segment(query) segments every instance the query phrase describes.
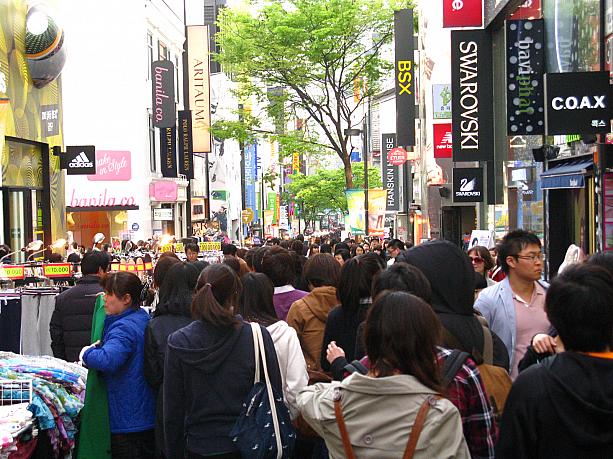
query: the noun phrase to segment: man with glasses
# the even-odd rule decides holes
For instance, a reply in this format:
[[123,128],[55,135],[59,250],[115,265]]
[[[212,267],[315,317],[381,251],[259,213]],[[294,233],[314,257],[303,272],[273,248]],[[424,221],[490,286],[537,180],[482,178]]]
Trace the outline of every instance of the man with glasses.
[[506,277],[502,282],[482,290],[475,304],[475,308],[482,313],[488,322],[490,329],[502,339],[509,354],[512,380],[518,376],[518,365],[535,335],[548,333],[552,329],[544,309],[545,296],[548,285],[540,280],[543,269],[543,257],[541,243],[535,234],[522,230],[515,230],[506,235],[499,247],[498,258]]

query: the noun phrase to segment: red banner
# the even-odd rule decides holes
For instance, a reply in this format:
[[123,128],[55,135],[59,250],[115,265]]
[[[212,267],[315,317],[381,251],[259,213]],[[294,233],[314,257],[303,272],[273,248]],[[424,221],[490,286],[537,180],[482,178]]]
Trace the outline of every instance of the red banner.
[[452,123],[443,123],[441,124],[434,124],[433,127],[434,149],[434,158],[452,158],[453,145],[452,138]]
[[483,0],[443,0],[443,28],[472,27],[478,28],[483,27]]
[[515,12],[509,16],[509,19],[517,20],[522,19],[538,19],[542,18],[541,0],[526,0],[523,4],[519,6]]

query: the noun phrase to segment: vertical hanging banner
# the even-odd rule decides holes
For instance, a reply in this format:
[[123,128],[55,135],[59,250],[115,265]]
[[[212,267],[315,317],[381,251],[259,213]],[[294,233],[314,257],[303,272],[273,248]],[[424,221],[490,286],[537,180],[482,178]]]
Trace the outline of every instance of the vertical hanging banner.
[[364,196],[364,190],[358,189],[349,189],[345,191],[347,202],[348,215],[346,219],[346,224],[352,235],[363,235],[365,232],[365,219]]
[[483,0],[443,0],[443,27],[448,28],[475,27],[479,28],[483,27],[484,17],[484,4]]
[[389,160],[388,155],[389,151],[396,147],[396,136],[394,133],[382,134],[383,159],[382,162],[382,176],[386,193],[386,211],[400,211],[400,194],[399,190],[400,180],[399,166],[392,165]]
[[254,215],[254,220],[258,220],[258,216],[256,204],[257,203],[256,196],[257,164],[257,143],[248,144],[244,149],[245,175],[245,196],[246,208],[252,210]]
[[369,189],[369,196],[368,206],[369,216],[369,236],[374,236],[383,237],[384,235],[385,218],[387,195],[387,190],[381,189]]
[[492,48],[490,32],[486,30],[464,30],[451,32],[452,96],[452,115],[453,161],[480,161],[493,160],[494,141],[493,128],[493,87]]
[[180,141],[179,156],[179,173],[184,175],[189,179],[194,179],[192,137],[191,112],[188,110],[183,110],[178,112],[179,126],[179,137]]
[[545,48],[544,37],[544,20],[518,20],[506,22],[507,100],[507,132],[509,136],[520,135],[544,135],[544,92],[543,77],[545,68],[544,57]]
[[175,101],[174,66],[172,62],[168,60],[159,60],[152,63],[152,101],[153,123],[154,127],[163,128],[167,128],[175,126]]
[[163,177],[170,177],[177,178],[176,146],[176,128],[174,127],[160,128],[160,158],[161,172]]
[[209,33],[208,26],[187,26],[188,55],[187,62],[189,108],[192,114],[192,133],[193,151],[197,153],[210,153],[211,147],[210,126],[211,122],[210,101],[210,77],[209,54]]
[[415,146],[415,91],[416,87],[414,79],[415,74],[414,49],[414,38],[413,9],[405,9],[394,12],[395,69],[396,120],[397,145],[402,146]]

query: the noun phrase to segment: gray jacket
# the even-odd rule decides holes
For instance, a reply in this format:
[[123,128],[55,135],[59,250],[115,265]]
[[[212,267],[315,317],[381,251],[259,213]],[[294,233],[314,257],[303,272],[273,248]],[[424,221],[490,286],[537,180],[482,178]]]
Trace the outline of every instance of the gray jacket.
[[[512,290],[509,282],[509,278],[507,277],[495,285],[482,290],[479,294],[474,306],[485,318],[489,325],[490,330],[500,337],[507,349],[509,356],[510,368],[513,368],[517,328],[516,324],[515,309]],[[539,283],[546,291],[550,285],[539,280]]]
[[[346,458],[334,411],[334,394],[340,386],[342,407],[346,425],[354,452],[358,458],[396,459],[402,457],[408,441],[409,435],[420,407],[427,397],[437,393],[422,384],[414,376],[402,375],[380,378],[376,378],[354,373],[341,382],[335,382],[328,384],[321,383],[305,387],[298,396],[297,402],[302,415],[315,431],[323,437],[329,450],[331,459]],[[439,399],[429,411],[415,451],[415,459],[448,458],[469,458],[470,454],[464,439],[460,415],[455,406],[446,399]]]

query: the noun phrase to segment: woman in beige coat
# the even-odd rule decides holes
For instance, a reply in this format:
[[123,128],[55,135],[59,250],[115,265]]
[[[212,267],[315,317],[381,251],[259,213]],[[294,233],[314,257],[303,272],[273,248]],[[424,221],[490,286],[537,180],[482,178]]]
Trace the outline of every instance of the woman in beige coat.
[[[442,387],[436,363],[437,347],[442,326],[429,305],[422,300],[405,292],[393,292],[380,295],[370,309],[365,326],[365,342],[370,370],[366,376],[356,372],[340,383],[320,384],[306,387],[298,396],[298,406],[304,418],[326,442],[332,459],[350,457],[349,447],[357,458],[397,459],[402,457],[410,441],[415,443],[414,458],[470,458],[469,452],[464,439],[459,411],[447,400],[440,397]],[[417,435],[417,417],[420,410],[426,412],[421,433]],[[346,439],[344,443],[339,425],[346,425]],[[335,399],[340,402],[339,413],[335,415]]]

